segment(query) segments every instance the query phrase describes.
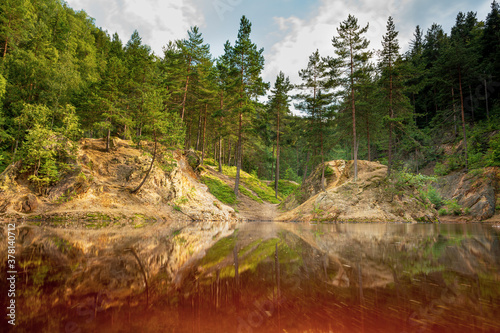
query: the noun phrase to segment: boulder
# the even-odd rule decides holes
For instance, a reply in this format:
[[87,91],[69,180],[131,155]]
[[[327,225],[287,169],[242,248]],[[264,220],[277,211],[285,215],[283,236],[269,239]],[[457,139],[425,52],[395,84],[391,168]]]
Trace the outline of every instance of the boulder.
[[39,204],[37,199],[36,196],[30,193],[29,194],[25,196],[22,200],[21,207],[22,205],[22,212],[26,213],[30,213],[36,210]]
[[283,202],[282,207],[291,210],[278,217],[283,221],[356,222],[433,222],[437,221],[437,212],[420,199],[418,193],[410,187],[404,190],[398,191],[392,188],[393,184],[386,179],[387,167],[377,162],[363,161],[358,161],[358,175],[356,183],[354,180],[353,161],[338,160],[326,162],[325,183],[325,191],[321,191],[321,180],[322,166],[318,167],[302,185]]

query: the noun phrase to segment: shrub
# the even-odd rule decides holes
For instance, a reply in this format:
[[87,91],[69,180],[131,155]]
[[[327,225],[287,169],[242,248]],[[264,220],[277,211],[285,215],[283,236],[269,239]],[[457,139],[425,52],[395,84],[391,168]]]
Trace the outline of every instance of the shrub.
[[448,211],[453,214],[456,215],[460,215],[462,214],[462,210],[461,207],[456,200],[448,200],[450,201],[446,201],[446,206],[448,207]]
[[436,208],[437,209],[441,208],[443,205],[444,204],[443,199],[434,187],[430,186],[429,187],[427,191],[426,196],[432,204],[434,204]]
[[443,176],[447,174],[448,172],[448,171],[445,165],[441,163],[437,162],[434,168],[434,173],[439,176]]
[[[285,198],[297,188],[301,186],[286,180],[279,180],[278,183],[278,194]],[[270,185],[274,188],[274,183]]]
[[490,140],[489,145],[490,147],[487,154],[486,161],[487,165],[490,166],[500,166],[500,133],[499,133]]

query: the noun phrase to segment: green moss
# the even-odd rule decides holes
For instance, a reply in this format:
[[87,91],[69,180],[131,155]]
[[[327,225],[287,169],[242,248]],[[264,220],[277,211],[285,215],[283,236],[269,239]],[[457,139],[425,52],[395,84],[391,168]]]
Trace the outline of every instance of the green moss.
[[232,189],[224,182],[216,177],[209,175],[204,175],[201,179],[204,184],[208,187],[210,192],[219,200],[224,203],[229,204],[236,204],[237,202],[236,197]]
[[240,185],[239,190],[243,195],[244,195],[257,202],[262,203],[263,203],[263,200],[258,197],[254,195],[248,190],[245,187],[241,186]]
[[[261,199],[270,203],[276,204],[281,202],[275,198],[275,194],[273,190],[268,186],[264,183],[259,180],[256,176],[253,176],[241,170],[240,173],[240,179],[245,186],[258,195]],[[223,173],[228,176],[234,178],[236,177],[236,167],[231,167],[223,166]]]

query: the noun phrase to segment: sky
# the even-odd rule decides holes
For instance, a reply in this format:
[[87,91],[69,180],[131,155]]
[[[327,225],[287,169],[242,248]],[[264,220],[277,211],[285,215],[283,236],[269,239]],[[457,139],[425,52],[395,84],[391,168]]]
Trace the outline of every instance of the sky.
[[264,48],[265,65],[263,73],[264,80],[273,84],[280,70],[290,77],[292,83],[300,83],[298,71],[307,66],[308,58],[317,48],[322,56],[334,56],[334,50],[331,44],[332,37],[337,35],[337,27],[351,14],[358,18],[360,26],[370,25],[366,36],[370,41],[370,50],[380,50],[382,37],[386,31],[387,17],[392,16],[399,34],[398,38],[402,53],[406,51],[417,25],[421,27],[425,33],[432,23],[439,23],[448,34],[459,12],[475,11],[479,20],[484,20],[489,12],[492,0],[391,0],[387,1],[361,0],[152,0],[65,0],[73,10],[83,10],[91,17],[95,19],[95,24],[110,34],[117,32],[124,44],[129,40],[134,30],[138,30],[144,44],[149,45],[156,55],[163,56],[162,47],[170,41],[187,38],[187,32],[191,26],[198,26],[206,44],[210,44],[212,54],[215,58],[223,53],[223,45],[228,40],[233,44],[237,37],[240,19],[243,14],[252,22],[251,38],[258,48]]

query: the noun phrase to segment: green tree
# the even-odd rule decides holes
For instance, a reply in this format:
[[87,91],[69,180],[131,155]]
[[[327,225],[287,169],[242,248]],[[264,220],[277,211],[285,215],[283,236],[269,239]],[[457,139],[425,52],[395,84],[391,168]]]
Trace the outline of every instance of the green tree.
[[198,27],[194,25],[188,32],[189,39],[180,40],[177,44],[183,57],[182,68],[184,72],[185,83],[184,87],[180,114],[182,120],[184,120],[188,91],[190,80],[193,74],[193,67],[200,63],[207,61],[211,58],[210,53],[210,49],[208,44],[203,44],[203,39]]
[[[313,150],[313,157],[319,155],[323,166],[321,186],[324,191],[324,153],[326,114],[326,106],[331,103],[331,94],[327,93],[328,85],[331,84],[327,69],[327,63],[321,58],[318,49],[309,58],[307,68],[300,70],[299,75],[303,82],[298,86],[303,92],[295,96],[300,102],[294,106],[308,115],[309,129],[311,136],[309,140],[310,146]],[[331,65],[332,59],[328,59]],[[304,171],[307,173],[307,166]]]
[[371,57],[371,52],[366,50],[370,42],[363,36],[367,31],[369,26],[368,24],[364,27],[359,27],[357,18],[349,14],[347,20],[343,21],[337,29],[338,36],[332,38],[332,44],[338,57],[335,66],[337,66],[341,74],[340,80],[344,86],[345,92],[345,97],[350,103],[350,108],[352,113],[353,143],[354,171],[354,179],[356,182],[358,173],[357,160],[358,148],[356,134],[356,108],[355,91],[358,78],[363,76],[363,68]]
[[457,16],[455,25],[452,29],[450,39],[450,46],[444,52],[443,58],[446,62],[445,67],[454,73],[452,82],[457,84],[459,89],[460,99],[461,120],[464,144],[465,169],[468,170],[468,156],[467,139],[465,118],[463,84],[464,79],[467,75],[472,76],[477,64],[476,52],[471,46],[473,35],[473,30],[476,24],[475,13],[470,12],[466,15],[461,12]]
[[293,88],[288,77],[285,77],[284,73],[280,71],[280,72],[277,76],[274,86],[274,89],[271,90],[272,95],[270,98],[269,106],[271,111],[276,114],[276,160],[275,183],[275,197],[278,198],[278,184],[279,180],[280,160],[280,130],[281,118],[289,112],[289,98],[288,94]]
[[[481,40],[481,58],[483,74],[491,75],[496,81],[500,76],[500,65],[498,61],[500,54],[500,7],[497,1],[495,0],[491,4],[491,9],[487,16],[485,23]],[[488,118],[489,116],[489,110],[492,103],[488,103],[488,99],[496,100],[500,95],[500,90],[498,89],[488,92],[487,89],[486,79],[484,79],[486,92],[485,101],[485,107]]]
[[123,115],[128,118],[135,127],[135,137],[140,145],[143,127],[145,126],[144,117],[145,112],[144,108],[145,98],[145,94],[149,93],[153,88],[154,84],[155,67],[154,60],[150,47],[142,43],[142,39],[136,29],[133,33],[130,39],[124,47],[124,51],[125,59],[124,63],[127,73],[124,83],[124,99],[126,111],[128,111]]
[[383,36],[382,45],[383,47],[380,53],[380,58],[379,67],[381,71],[381,76],[380,80],[386,101],[385,106],[388,111],[388,175],[390,175],[393,165],[393,145],[394,123],[399,120],[395,118],[395,110],[399,108],[399,119],[401,119],[408,105],[407,97],[404,93],[404,83],[400,56],[399,52],[398,33],[395,29],[393,18],[389,17],[387,24],[387,33]]
[[35,9],[32,4],[32,1],[26,0],[4,0],[0,5],[0,41],[2,46],[1,51],[2,57],[5,58],[9,50],[14,50],[23,42],[28,38],[30,30],[33,28],[35,14],[34,16]]
[[164,102],[162,99],[162,93],[158,90],[154,90],[144,94],[144,115],[143,113],[145,123],[144,130],[152,133],[154,144],[153,156],[149,167],[144,177],[137,187],[132,190],[131,193],[136,193],[140,190],[147,180],[154,165],[157,155],[159,137],[163,143],[169,146],[179,146],[184,141],[184,127],[181,120],[176,112],[170,113],[164,110]]
[[236,111],[238,115],[238,133],[237,154],[236,164],[237,168],[234,192],[237,197],[239,192],[240,172],[242,164],[243,144],[243,115],[246,114],[250,115],[255,109],[255,101],[252,99],[264,94],[269,85],[262,80],[261,75],[264,65],[263,49],[257,49],[257,46],[250,40],[251,28],[251,23],[244,15],[240,21],[240,26],[237,39],[234,46],[228,49],[231,62],[232,77],[233,87],[238,97],[236,101]]

